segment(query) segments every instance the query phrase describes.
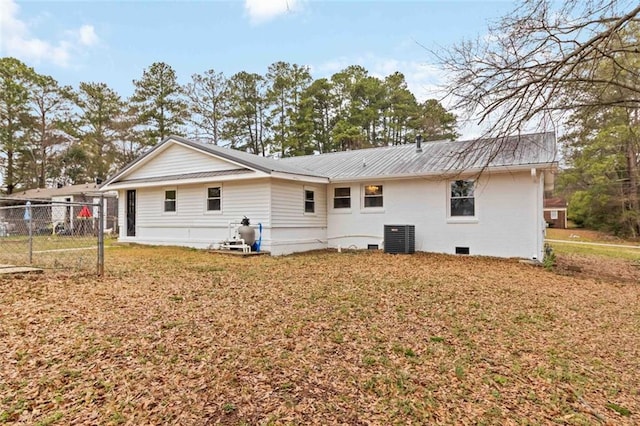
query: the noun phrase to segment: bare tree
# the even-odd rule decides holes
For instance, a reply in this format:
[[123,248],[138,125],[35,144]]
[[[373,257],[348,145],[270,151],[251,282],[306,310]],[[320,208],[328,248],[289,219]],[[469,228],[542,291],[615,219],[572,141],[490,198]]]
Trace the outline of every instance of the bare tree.
[[[443,52],[434,52],[451,77],[445,91],[453,100],[453,108],[464,113],[486,127],[488,136],[502,137],[522,131],[533,122],[544,122],[545,117],[594,106],[618,106],[632,108],[640,108],[640,77],[638,68],[627,66],[628,62],[618,59],[632,53],[638,55],[639,49],[637,39],[619,37],[622,32],[639,20],[640,4],[631,0],[567,0],[561,6],[550,0],[523,0],[513,12],[490,27],[487,35],[475,41],[464,41]],[[625,96],[605,97],[592,94],[616,91]],[[606,62],[613,71],[605,75],[598,71]]]

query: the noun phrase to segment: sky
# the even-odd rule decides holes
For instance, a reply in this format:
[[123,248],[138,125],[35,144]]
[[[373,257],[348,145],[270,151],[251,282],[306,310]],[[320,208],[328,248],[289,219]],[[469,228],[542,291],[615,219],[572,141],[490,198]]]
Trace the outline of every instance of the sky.
[[[362,65],[374,76],[383,77],[399,70],[405,75],[411,91],[421,100],[440,97],[439,85],[446,81],[446,74],[438,68],[428,49],[441,49],[463,40],[480,38],[487,34],[487,25],[514,9],[513,1],[467,0],[378,1],[244,0],[211,1],[31,1],[0,0],[0,56],[16,57],[42,74],[50,75],[62,84],[77,87],[80,82],[103,82],[126,98],[133,93],[133,80],[140,79],[143,70],[155,62],[165,62],[174,68],[182,85],[190,80],[191,75],[213,69],[229,77],[240,70],[265,74],[269,65],[277,60],[309,66],[313,78],[329,77],[349,65]],[[476,131],[469,126],[463,129],[463,136],[473,137]]]

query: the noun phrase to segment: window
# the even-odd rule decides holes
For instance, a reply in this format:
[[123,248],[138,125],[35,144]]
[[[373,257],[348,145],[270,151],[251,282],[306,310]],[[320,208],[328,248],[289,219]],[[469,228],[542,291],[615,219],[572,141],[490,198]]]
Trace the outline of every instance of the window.
[[314,191],[312,190],[305,190],[304,192],[305,196],[305,200],[304,209],[305,213],[314,213],[315,211],[315,206]]
[[177,193],[176,190],[166,190],[165,192],[164,207],[164,211],[167,212],[175,212],[176,210],[176,197]]
[[474,180],[456,180],[451,183],[450,208],[450,216],[475,216]]
[[215,187],[207,187],[207,211],[221,211],[221,189],[220,185]]
[[364,208],[379,207],[383,207],[383,185],[365,185],[364,188]]
[[334,209],[350,208],[351,206],[350,187],[343,187],[339,188],[334,188],[334,200],[333,205]]
[[558,211],[556,210],[551,210],[550,213],[550,219],[553,220],[557,220],[558,218]]

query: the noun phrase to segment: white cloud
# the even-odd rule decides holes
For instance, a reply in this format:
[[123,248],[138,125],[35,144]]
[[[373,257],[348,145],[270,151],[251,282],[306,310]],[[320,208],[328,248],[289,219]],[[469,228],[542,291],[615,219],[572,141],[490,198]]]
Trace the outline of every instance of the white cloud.
[[249,16],[251,23],[256,24],[263,23],[283,14],[295,12],[300,6],[300,1],[296,0],[245,0],[245,9]]
[[84,25],[78,30],[79,40],[80,44],[87,46],[91,46],[96,44],[99,40],[94,28],[92,25]]
[[19,5],[13,0],[0,0],[0,56],[13,56],[24,61],[43,62],[49,62],[62,67],[69,66],[73,57],[84,47],[92,46],[98,43],[99,39],[92,25],[84,25],[78,29],[66,31],[63,38],[56,40],[46,40],[33,35],[31,26],[19,18]]

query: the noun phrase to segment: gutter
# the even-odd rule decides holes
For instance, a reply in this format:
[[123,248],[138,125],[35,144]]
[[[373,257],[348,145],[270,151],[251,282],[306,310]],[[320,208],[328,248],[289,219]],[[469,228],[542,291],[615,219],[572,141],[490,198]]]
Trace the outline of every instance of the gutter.
[[458,176],[465,176],[483,173],[504,173],[529,171],[533,168],[537,169],[552,170],[557,170],[558,164],[556,161],[551,163],[543,163],[527,164],[512,166],[505,166],[489,167],[485,169],[481,168],[475,168],[453,171],[434,171],[419,173],[370,175],[364,176],[343,177],[329,178],[329,183],[352,182],[378,180],[396,180],[423,177],[426,178],[442,178]]

